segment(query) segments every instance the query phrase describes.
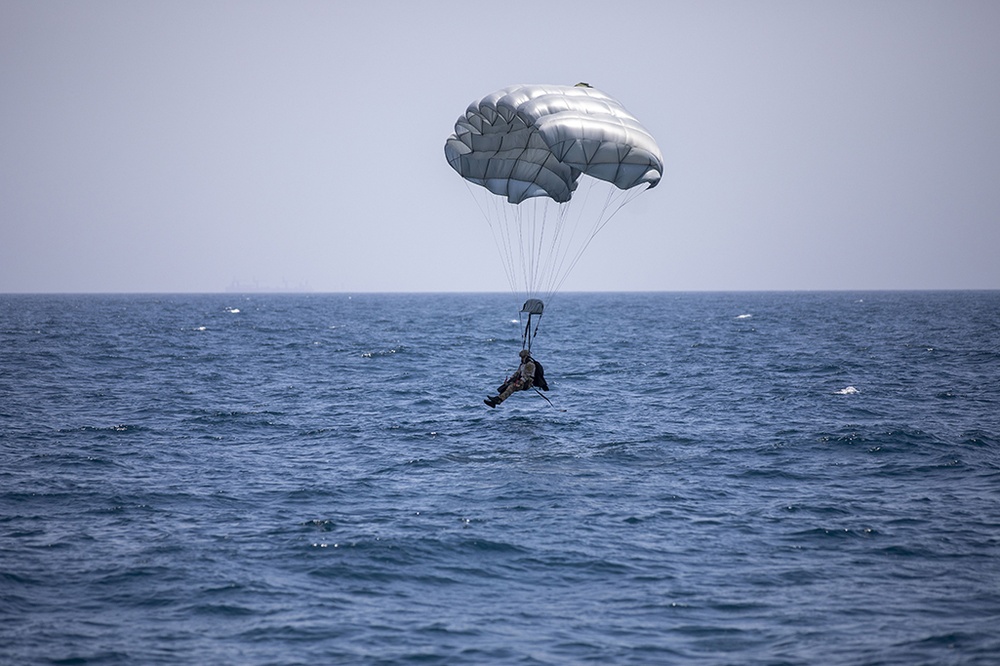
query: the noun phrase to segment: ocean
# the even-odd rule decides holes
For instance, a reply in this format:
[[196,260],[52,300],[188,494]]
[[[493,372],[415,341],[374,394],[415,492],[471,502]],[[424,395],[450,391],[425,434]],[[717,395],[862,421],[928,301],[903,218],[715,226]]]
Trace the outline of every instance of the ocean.
[[0,664],[1000,664],[1000,291],[919,292],[559,294],[548,304],[532,346],[551,387],[545,400],[533,391],[517,393],[494,411],[482,403],[517,365],[521,339],[516,298],[498,294],[0,295]]

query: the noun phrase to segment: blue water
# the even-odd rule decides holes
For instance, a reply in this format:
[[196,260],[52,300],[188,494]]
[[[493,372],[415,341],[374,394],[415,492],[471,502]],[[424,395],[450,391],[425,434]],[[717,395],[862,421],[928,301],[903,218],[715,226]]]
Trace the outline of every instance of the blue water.
[[1000,662],[1000,292],[869,293],[563,294],[550,303],[533,346],[552,387],[549,404],[533,393],[518,393],[494,411],[481,402],[518,363],[517,301],[500,295],[0,296],[0,662],[14,664],[994,664]]

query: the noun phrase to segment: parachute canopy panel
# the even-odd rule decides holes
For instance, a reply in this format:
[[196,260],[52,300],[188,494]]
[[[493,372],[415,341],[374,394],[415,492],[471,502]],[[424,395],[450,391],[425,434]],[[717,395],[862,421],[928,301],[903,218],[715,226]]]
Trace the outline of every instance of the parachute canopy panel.
[[548,197],[561,204],[570,200],[581,174],[612,183],[623,191],[644,184],[654,188],[663,174],[663,158],[653,137],[617,100],[593,87],[549,85],[516,85],[501,89],[472,103],[455,124],[455,131],[446,142],[445,153],[449,164],[464,178],[516,204],[533,197]]
[[531,315],[540,315],[543,313],[544,305],[541,299],[528,299],[522,307],[521,312]]

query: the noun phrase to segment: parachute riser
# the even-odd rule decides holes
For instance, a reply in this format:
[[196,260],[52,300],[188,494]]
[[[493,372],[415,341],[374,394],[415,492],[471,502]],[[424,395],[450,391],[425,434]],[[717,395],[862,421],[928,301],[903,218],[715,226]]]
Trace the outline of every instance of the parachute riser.
[[[519,314],[527,314],[527,321],[522,336],[522,349],[531,350],[531,343],[537,332],[544,309],[544,305],[542,301],[538,299],[530,298],[524,303]],[[532,321],[534,317],[535,323],[534,330],[532,330]]]
[[[522,349],[531,350],[531,343],[533,339],[537,334],[538,328],[540,321],[541,315],[535,315],[529,314],[522,336]],[[532,328],[532,318],[535,317],[535,325],[533,330]]]

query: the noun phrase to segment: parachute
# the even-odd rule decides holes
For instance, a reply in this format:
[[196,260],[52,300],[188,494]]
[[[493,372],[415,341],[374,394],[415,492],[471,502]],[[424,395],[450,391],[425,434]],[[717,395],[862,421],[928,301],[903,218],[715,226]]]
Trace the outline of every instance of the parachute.
[[445,143],[445,156],[453,169],[475,188],[469,187],[492,230],[511,290],[526,298],[521,314],[528,314],[524,346],[530,349],[532,316],[541,317],[542,303],[559,289],[594,237],[621,208],[641,192],[657,185],[663,173],[663,158],[653,137],[616,99],[584,83],[573,86],[551,85],[518,85],[506,87],[473,102],[455,124],[455,130]]

